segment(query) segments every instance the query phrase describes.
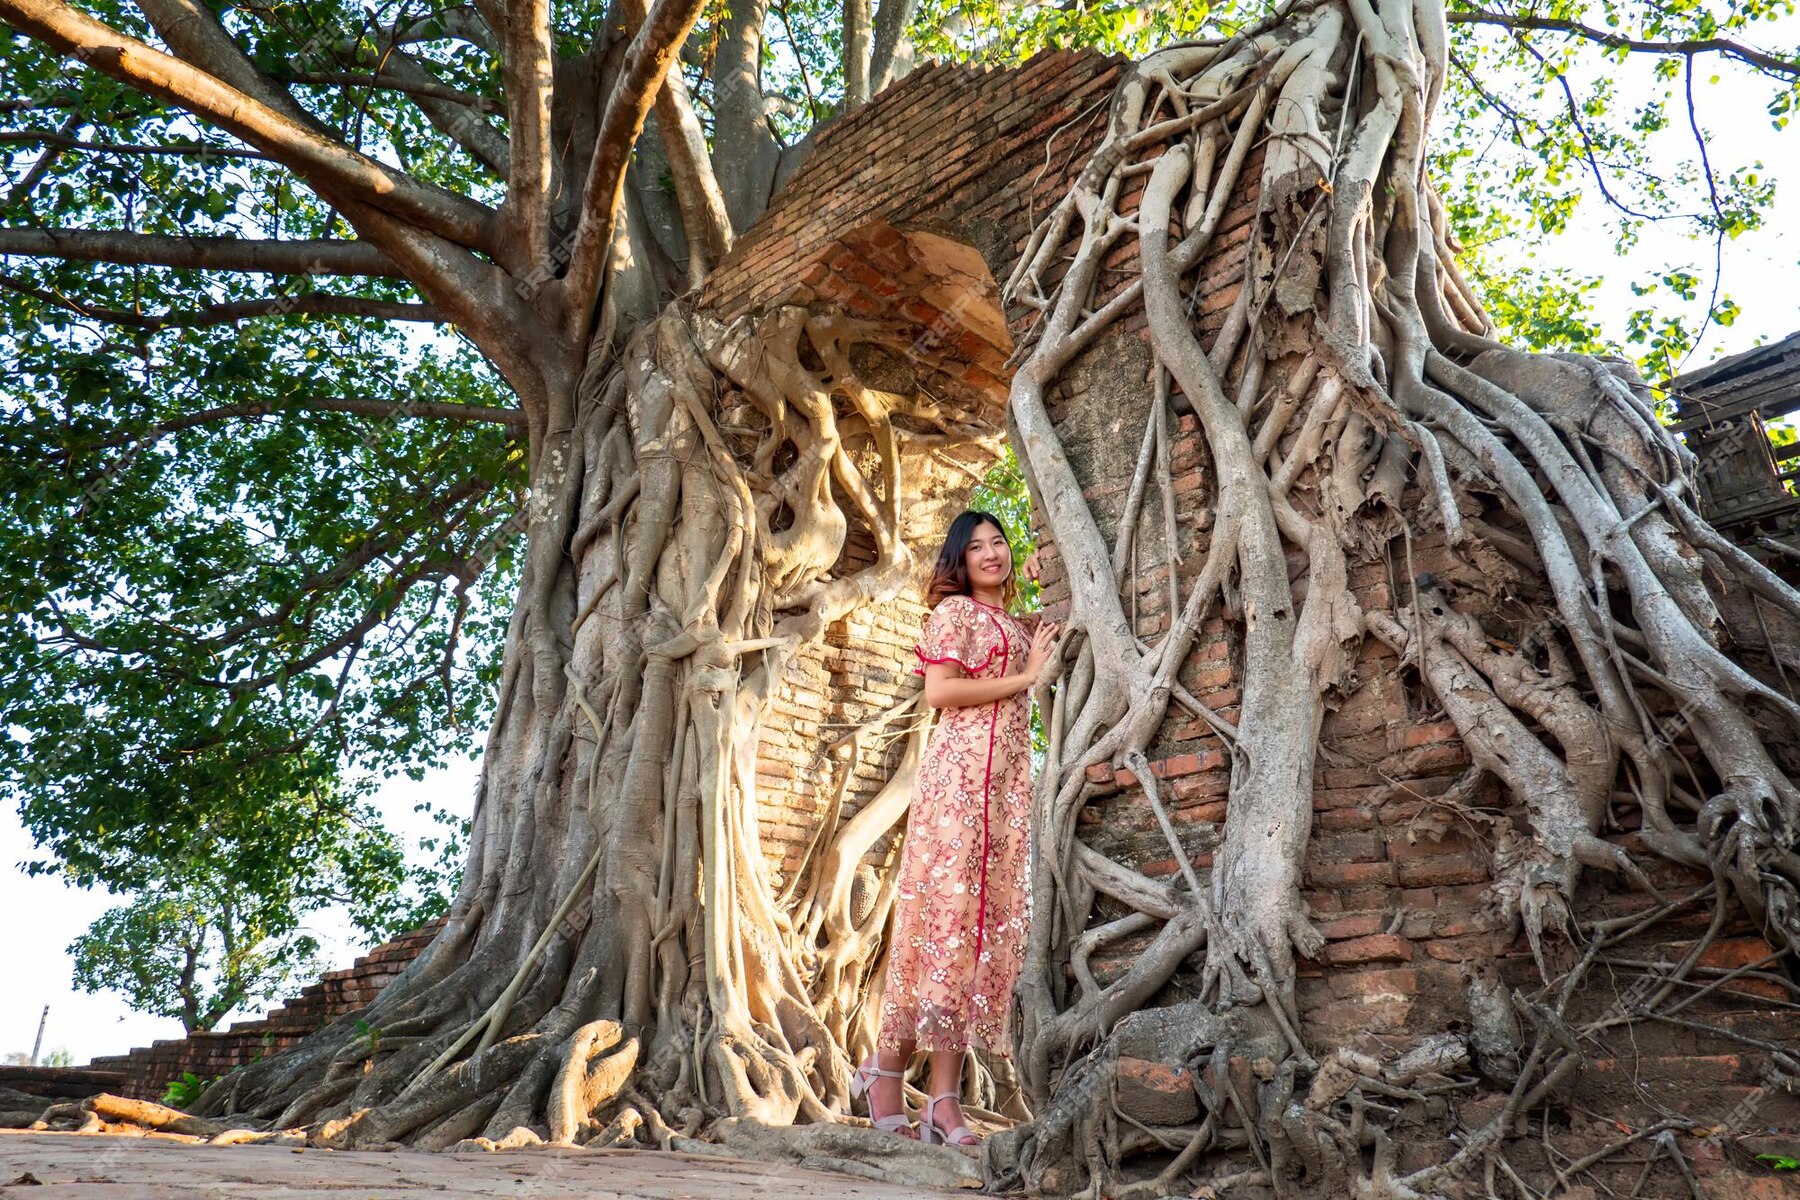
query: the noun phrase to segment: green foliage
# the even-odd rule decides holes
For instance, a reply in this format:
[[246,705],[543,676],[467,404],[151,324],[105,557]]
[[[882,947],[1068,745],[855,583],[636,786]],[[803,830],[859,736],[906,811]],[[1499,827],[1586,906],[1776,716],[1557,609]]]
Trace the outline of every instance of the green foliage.
[[1790,1156],[1775,1154],[1757,1154],[1755,1160],[1776,1171],[1800,1171],[1800,1160]]
[[169,1081],[160,1102],[169,1107],[184,1110],[194,1103],[214,1080],[203,1079],[192,1071],[185,1071],[179,1078]]
[[[316,411],[312,397],[512,403],[491,368],[460,338],[364,317],[306,315],[299,303],[316,290],[376,301],[416,301],[404,280],[328,280],[12,259],[0,295],[0,490],[0,573],[11,583],[0,603],[0,784],[44,852],[25,868],[138,897],[110,916],[118,928],[147,929],[193,899],[192,880],[227,881],[251,908],[288,904],[287,919],[259,914],[267,928],[290,927],[320,904],[342,899],[371,942],[442,909],[461,863],[461,814],[433,813],[442,833],[412,851],[383,829],[368,799],[382,778],[402,769],[414,777],[471,747],[485,727],[516,566],[511,519],[523,481],[523,451],[495,427]],[[0,186],[5,223],[194,236],[296,238],[349,236],[347,224],[288,173],[179,112],[17,37],[0,63],[0,93],[24,99],[8,126],[66,132],[90,142],[201,147],[202,154],[61,153],[29,195]],[[299,88],[316,116],[426,181],[498,202],[497,181],[440,137],[415,106],[351,89]],[[374,14],[351,4],[314,3],[223,18],[262,65],[281,77],[337,69],[333,46],[368,36]],[[93,313],[199,314],[212,305],[291,300],[284,316],[153,330],[122,327]],[[422,46],[448,85],[498,94],[498,66],[466,41]],[[44,151],[29,139],[0,144],[0,180],[18,181]],[[136,7],[105,0],[88,10],[130,33],[148,33]]]
[[1031,499],[1014,451],[1008,445],[1001,460],[994,465],[972,494],[969,503],[970,508],[991,513],[1001,522],[1012,550],[1021,611],[1037,611],[1041,606],[1039,585],[1024,576],[1021,569],[1025,561],[1037,548],[1036,538],[1031,519]]
[[[1536,349],[1605,351],[1633,357],[1647,377],[1661,379],[1677,370],[1710,325],[1731,325],[1739,308],[1717,284],[1717,244],[1761,228],[1775,192],[1762,162],[1723,163],[1702,152],[1712,140],[1705,121],[1740,121],[1743,113],[1706,106],[1721,71],[1747,78],[1753,67],[1716,56],[1700,56],[1690,77],[1685,57],[1637,54],[1559,29],[1516,30],[1460,19],[1500,9],[1484,0],[1448,0],[1453,61],[1434,126],[1429,171],[1448,208],[1453,236],[1474,251],[1465,265],[1504,338]],[[1268,6],[1236,0],[1189,6],[1143,6],[1111,0],[1075,5],[1017,5],[998,0],[922,0],[915,33],[922,54],[994,63],[1017,63],[1042,50],[1086,47],[1137,56],[1175,40],[1232,33],[1268,17]],[[1608,35],[1652,42],[1734,39],[1776,50],[1793,62],[1792,25],[1785,48],[1771,23],[1794,15],[1790,0],[1685,0],[1681,4],[1621,5],[1612,0],[1561,0],[1519,12]],[[1593,312],[1590,301],[1598,281],[1544,262],[1592,228],[1624,260],[1652,222],[1680,226],[1694,239],[1693,261],[1661,264],[1639,253],[1625,262],[1647,298],[1673,272],[1695,286],[1664,285],[1642,308],[1614,314]],[[1764,70],[1757,73],[1772,133],[1784,130],[1800,96],[1800,79]]]
[[[1558,30],[1507,30],[1454,17],[1495,7],[1464,0],[1450,4],[1453,64],[1432,149],[1431,174],[1449,209],[1454,234],[1473,249],[1471,278],[1504,337],[1537,349],[1603,351],[1632,357],[1646,378],[1661,379],[1676,373],[1710,326],[1732,324],[1740,312],[1718,280],[1719,245],[1761,227],[1775,193],[1761,163],[1719,163],[1706,121],[1741,119],[1708,93],[1720,68],[1745,76],[1750,68],[1718,58],[1649,57]],[[1676,5],[1620,6],[1608,0],[1567,0],[1531,15],[1588,28],[1599,34],[1656,42],[1730,38],[1766,45],[1769,22],[1792,13],[1786,0],[1696,0]],[[1567,255],[1564,245],[1592,246],[1595,235],[1608,241],[1645,305],[1614,314],[1582,312],[1599,279],[1541,264]],[[1692,260],[1667,264],[1641,252],[1641,237],[1651,223],[1683,229],[1693,245]],[[1795,79],[1764,73],[1765,107],[1777,132],[1799,92]]]
[[252,1001],[273,999],[295,975],[309,976],[321,970],[317,941],[296,927],[305,906],[284,890],[261,892],[241,888],[224,874],[207,877],[197,873],[107,911],[70,946],[75,986],[87,991],[116,990],[138,1011],[179,1019],[190,1033],[212,1029],[230,1012]]
[[[1013,448],[1008,445],[1000,461],[993,466],[971,495],[969,507],[990,513],[1000,520],[1012,550],[1019,595],[1018,609],[1023,612],[1040,611],[1042,607],[1041,586],[1021,573],[1024,562],[1038,547],[1031,519],[1031,496]],[[1033,703],[1031,721],[1034,762],[1040,767],[1049,747],[1043,712]]]

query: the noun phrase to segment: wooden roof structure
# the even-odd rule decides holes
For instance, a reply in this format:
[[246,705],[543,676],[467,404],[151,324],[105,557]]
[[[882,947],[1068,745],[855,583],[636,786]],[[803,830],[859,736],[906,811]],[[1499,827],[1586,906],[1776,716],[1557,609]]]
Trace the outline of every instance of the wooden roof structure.
[[1777,444],[1770,435],[1768,422],[1800,412],[1800,335],[1800,331],[1779,341],[1748,350],[1668,380],[1664,387],[1675,408],[1672,426],[1699,458],[1700,503],[1703,515],[1723,533],[1791,580],[1800,575],[1800,452],[1800,442]]

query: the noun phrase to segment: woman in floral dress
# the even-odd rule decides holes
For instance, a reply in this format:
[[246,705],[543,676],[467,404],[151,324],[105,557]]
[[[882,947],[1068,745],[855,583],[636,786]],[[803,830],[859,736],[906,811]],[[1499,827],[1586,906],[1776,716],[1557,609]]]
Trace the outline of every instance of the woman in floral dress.
[[929,1103],[920,1118],[923,1139],[971,1146],[978,1140],[965,1127],[958,1099],[964,1052],[972,1046],[1000,1056],[1010,1055],[1012,993],[1023,962],[1028,924],[1028,826],[1031,790],[1029,689],[1052,655],[1057,626],[1043,623],[1034,630],[1005,610],[1015,591],[1012,550],[998,521],[990,514],[969,511],[951,523],[926,596],[933,606],[917,648],[926,703],[942,711],[918,772],[905,838],[894,925],[875,1061],[860,1066],[852,1091],[868,1094],[875,1127],[913,1137],[900,1090],[905,1066],[917,1048],[930,1053]]

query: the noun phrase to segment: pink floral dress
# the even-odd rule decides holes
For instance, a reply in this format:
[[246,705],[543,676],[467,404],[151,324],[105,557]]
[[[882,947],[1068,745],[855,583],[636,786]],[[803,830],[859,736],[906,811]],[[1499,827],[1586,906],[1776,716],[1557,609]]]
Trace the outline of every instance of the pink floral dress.
[[[1031,747],[1028,690],[988,704],[941,709],[918,773],[908,819],[878,1040],[879,1048],[893,1052],[909,1039],[925,1050],[954,1050],[974,1046],[1003,1057],[1011,1054],[1012,995],[1024,959],[1029,918],[1028,877]],[[922,664],[956,662],[969,678],[988,679],[1023,670],[1030,653],[1026,627],[1009,613],[962,594],[942,600],[927,620],[916,650]]]

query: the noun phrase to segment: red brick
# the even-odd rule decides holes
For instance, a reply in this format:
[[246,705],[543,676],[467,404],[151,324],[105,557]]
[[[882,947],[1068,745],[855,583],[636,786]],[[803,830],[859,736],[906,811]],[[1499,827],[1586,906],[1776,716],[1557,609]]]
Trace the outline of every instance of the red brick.
[[1120,1108],[1139,1121],[1160,1125],[1184,1124],[1198,1116],[1198,1102],[1192,1073],[1185,1069],[1136,1058],[1120,1057],[1116,1064],[1117,1100]]
[[1374,884],[1392,884],[1396,881],[1394,864],[1385,862],[1372,863],[1354,863],[1320,864],[1309,868],[1308,875],[1311,883],[1316,887],[1351,886]]
[[1389,865],[1398,867],[1398,882],[1405,886],[1414,887],[1474,883],[1488,878],[1487,864],[1479,857],[1471,854],[1406,860]]
[[1315,828],[1324,831],[1365,830],[1374,827],[1374,817],[1366,808],[1352,808],[1330,809],[1317,813],[1314,819]]
[[1389,968],[1352,971],[1340,970],[1329,973],[1328,981],[1331,992],[1339,998],[1360,998],[1366,1001],[1390,999],[1396,996],[1415,996],[1419,989],[1418,972],[1411,968]]
[[1439,743],[1408,752],[1402,761],[1401,770],[1405,775],[1430,774],[1466,766],[1469,761],[1467,751],[1460,741]]
[[1319,932],[1329,940],[1337,940],[1359,938],[1378,933],[1384,929],[1389,918],[1383,913],[1365,913],[1333,919],[1318,924]]
[[1388,841],[1387,852],[1388,857],[1395,860],[1440,857],[1451,855],[1464,855],[1477,848],[1477,844],[1465,836],[1453,833],[1435,839],[1422,836],[1413,841],[1402,832]]
[[1446,962],[1461,962],[1493,956],[1503,951],[1510,939],[1492,934],[1474,934],[1460,937],[1447,937],[1424,941],[1422,945],[1431,957]]
[[1374,934],[1344,941],[1328,942],[1321,955],[1328,963],[1343,965],[1380,961],[1410,961],[1412,957],[1412,946],[1405,938],[1389,934]]

